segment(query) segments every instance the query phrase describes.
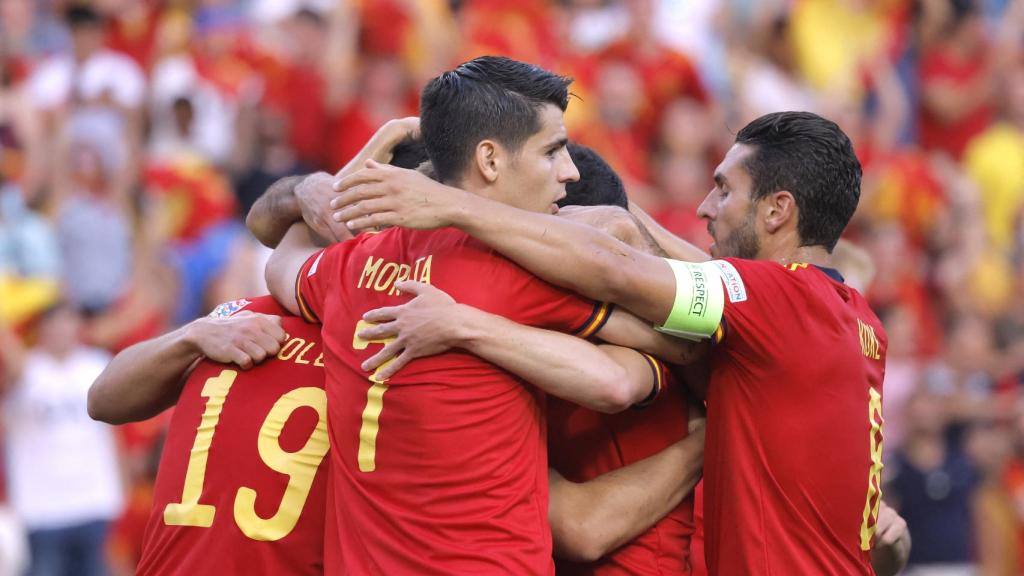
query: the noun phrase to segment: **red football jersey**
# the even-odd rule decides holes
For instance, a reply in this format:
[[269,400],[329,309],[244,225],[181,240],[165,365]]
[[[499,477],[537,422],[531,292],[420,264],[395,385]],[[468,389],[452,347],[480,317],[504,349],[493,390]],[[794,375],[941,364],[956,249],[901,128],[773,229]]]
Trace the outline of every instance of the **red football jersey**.
[[335,507],[328,515],[328,530],[336,530],[337,540],[326,543],[325,563],[327,574],[544,574],[552,571],[548,510],[545,402],[541,392],[493,365],[467,353],[453,352],[413,361],[387,383],[375,382],[359,365],[382,346],[356,338],[364,313],[378,307],[404,303],[410,299],[393,288],[396,280],[407,278],[429,283],[449,293],[456,301],[510,318],[519,323],[589,336],[600,327],[609,310],[542,282],[472,238],[457,230],[417,231],[394,228],[333,246],[311,257],[297,278],[300,309],[324,322],[332,456],[332,488]]
[[322,345],[318,328],[290,315],[268,296],[222,304],[213,313],[226,316],[242,310],[280,315],[288,338],[278,355],[248,370],[204,360],[197,365],[182,390],[167,433],[154,492],[154,506],[146,530],[138,571],[139,575],[322,574],[328,440]]
[[[548,414],[550,462],[552,467],[570,481],[583,482],[651,456],[688,435],[688,408],[685,388],[672,380],[659,361],[651,366],[662,381],[661,393],[649,406],[611,415],[599,413],[556,398],[549,400]],[[690,536],[693,530],[693,496],[683,500],[674,510],[644,533],[597,562],[586,564],[556,560],[557,573],[567,575],[689,575],[688,557]]]
[[805,264],[784,266],[774,261],[717,260],[727,293],[719,344],[712,350],[705,457],[706,557],[710,574],[871,574],[870,551],[880,497],[881,445],[881,399],[887,338],[879,321],[858,292],[842,283],[837,273]]

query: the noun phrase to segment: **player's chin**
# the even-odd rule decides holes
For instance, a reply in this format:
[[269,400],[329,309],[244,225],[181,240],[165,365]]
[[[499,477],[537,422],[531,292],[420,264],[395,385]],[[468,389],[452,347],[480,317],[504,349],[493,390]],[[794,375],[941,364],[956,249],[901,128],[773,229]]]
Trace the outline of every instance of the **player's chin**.
[[559,212],[559,208],[557,204],[556,203],[552,203],[549,208],[550,213],[554,215],[558,213]]
[[712,243],[709,248],[709,252],[712,257],[714,258],[718,258],[720,257],[719,248],[717,242],[716,243]]

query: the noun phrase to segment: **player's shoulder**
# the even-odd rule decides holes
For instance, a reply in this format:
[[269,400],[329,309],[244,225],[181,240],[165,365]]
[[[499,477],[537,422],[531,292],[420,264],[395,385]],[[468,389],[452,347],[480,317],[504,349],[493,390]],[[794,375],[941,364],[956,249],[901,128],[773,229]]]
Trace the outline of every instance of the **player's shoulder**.
[[720,270],[724,281],[737,277],[742,280],[751,279],[774,279],[780,281],[790,280],[803,282],[810,277],[822,277],[840,284],[845,283],[842,277],[835,269],[821,267],[805,262],[782,263],[774,260],[755,260],[729,257],[710,261]]
[[734,303],[746,301],[764,289],[759,290],[757,286],[776,284],[784,282],[787,268],[775,261],[763,260],[753,260],[729,257],[729,258],[714,259],[709,262],[718,270],[730,302]]

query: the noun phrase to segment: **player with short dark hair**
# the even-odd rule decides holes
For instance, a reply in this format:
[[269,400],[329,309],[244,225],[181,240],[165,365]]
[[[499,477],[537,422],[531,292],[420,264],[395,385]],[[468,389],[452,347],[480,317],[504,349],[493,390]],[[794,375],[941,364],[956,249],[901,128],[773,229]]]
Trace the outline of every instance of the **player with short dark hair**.
[[[705,471],[708,567],[711,574],[812,573],[871,574],[870,555],[880,503],[881,441],[881,401],[886,339],[882,326],[861,295],[846,285],[831,264],[831,251],[857,203],[861,171],[848,138],[833,122],[809,113],[785,112],[761,117],[745,130],[715,171],[715,185],[699,209],[715,242],[711,253],[721,259],[703,262],[668,260],[644,254],[599,231],[541,214],[531,214],[430,180],[414,172],[372,165],[340,182],[335,218],[352,226],[398,225],[413,228],[453,227],[483,241],[542,278],[585,295],[624,306],[675,336],[712,341]],[[792,174],[780,175],[763,167],[765,161],[783,163]],[[410,341],[430,335],[401,335]]]
[[[447,354],[408,368],[390,380],[360,367],[378,348],[362,315],[368,310],[405,301],[403,280],[411,279],[441,287],[457,299],[492,314],[505,328],[479,334],[463,346],[542,388],[602,410],[620,410],[649,396],[656,389],[650,360],[632,350],[604,351],[572,336],[539,330],[545,328],[586,336],[643,331],[642,340],[669,343],[627,316],[546,285],[455,230],[421,233],[395,229],[364,235],[317,253],[300,226],[289,231],[268,264],[267,281],[277,299],[311,320],[323,319],[328,361],[328,387],[336,507],[328,511],[329,537],[324,559],[328,571],[404,573],[477,573],[490,570],[536,573],[551,572],[551,541],[547,523],[547,476],[542,394],[505,371],[465,353]],[[461,164],[462,170],[448,179],[498,201],[536,211],[551,211],[578,174],[567,152],[561,109],[567,99],[566,82],[548,71],[498,58],[478,58],[433,81],[423,97],[423,141],[439,175]],[[493,96],[500,113],[481,116],[495,128],[479,127],[474,145],[453,154],[435,132],[467,112],[460,91]],[[523,330],[560,344],[534,347],[532,356],[521,355],[524,338],[515,335]],[[539,85],[561,85],[561,93],[534,90]],[[689,354],[690,347],[675,347],[668,354]],[[525,140],[519,132],[522,126],[535,127]],[[388,355],[394,348],[386,344],[376,355]],[[524,78],[511,78],[508,71],[515,70]]]
[[[752,121],[737,133],[735,141],[749,150],[743,161],[752,181],[751,200],[756,202],[779,190],[787,190],[791,192],[800,214],[797,229],[802,247],[820,245],[831,252],[857,206],[860,193],[861,167],[846,138],[836,125],[810,113],[793,112],[769,114]],[[755,258],[759,248],[741,243],[729,252],[739,258]]]
[[[467,62],[431,80],[422,90],[420,108],[421,126],[424,144],[439,180],[444,181],[458,180],[472,160],[479,142],[488,138],[499,142],[509,150],[517,150],[533,135],[541,129],[543,107],[551,105],[564,112],[568,105],[570,79],[554,74],[534,65],[502,57],[484,56]],[[517,157],[513,155],[509,158],[513,163]]]
[[[326,349],[335,510],[328,510],[328,527],[337,533],[325,550],[326,570],[356,573],[548,573],[552,570],[550,534],[545,516],[548,502],[543,394],[504,370],[561,395],[601,410],[619,410],[642,400],[655,389],[650,361],[634,350],[603,351],[569,333],[585,337],[640,329],[648,339],[655,335],[622,314],[546,285],[457,230],[414,232],[398,228],[365,234],[317,253],[300,227],[291,229],[268,262],[267,279],[275,298],[311,320],[323,320]],[[424,92],[421,125],[427,151],[439,176],[497,201],[533,211],[550,212],[578,174],[568,154],[561,111],[567,98],[566,82],[547,70],[486,56],[472,61],[432,81]],[[412,365],[385,381],[382,370],[366,371],[362,366],[371,356],[388,357],[395,346],[368,335],[372,327],[363,317],[366,311],[407,301],[407,279],[442,288],[456,300],[491,314],[504,329],[476,334],[460,347],[493,360],[505,370],[465,352],[447,353]],[[448,124],[476,112],[482,125],[473,129],[470,145],[449,147]],[[522,329],[560,344],[532,348],[532,356],[515,355],[523,346]],[[477,111],[462,93],[494,98],[495,107]],[[457,319],[436,329],[449,330]],[[670,354],[687,354],[687,346]],[[537,86],[562,86],[540,91]]]
[[[586,502],[572,494],[575,483],[608,483],[609,477],[651,457],[660,458],[694,440],[703,446],[703,428],[697,438],[689,438],[689,395],[683,382],[677,380],[660,362],[651,364],[663,381],[657,398],[636,409],[608,415],[556,397],[548,398],[547,411],[551,501],[550,517],[558,574],[689,574],[689,539],[694,530],[692,490],[700,473],[699,461],[671,469],[660,468],[645,477],[647,492],[638,494],[627,481],[601,492],[591,485]],[[575,164],[579,159],[580,181],[567,185],[567,196],[576,205],[560,210],[560,216],[594,225],[642,249],[654,250],[642,228],[624,208],[629,204],[617,173],[595,152],[587,147],[569,142],[568,148]],[[417,331],[445,334],[434,341],[435,352],[460,347],[467,323],[465,306],[458,306],[435,287],[411,283],[417,298],[404,305],[366,314],[364,320],[388,322],[368,331],[376,338]],[[368,360],[367,369],[375,369],[386,360],[391,360],[380,375],[396,374],[403,366],[404,358],[391,359],[384,352]],[[449,321],[456,326],[449,330],[433,329]],[[606,513],[611,509],[619,510],[617,517]]]

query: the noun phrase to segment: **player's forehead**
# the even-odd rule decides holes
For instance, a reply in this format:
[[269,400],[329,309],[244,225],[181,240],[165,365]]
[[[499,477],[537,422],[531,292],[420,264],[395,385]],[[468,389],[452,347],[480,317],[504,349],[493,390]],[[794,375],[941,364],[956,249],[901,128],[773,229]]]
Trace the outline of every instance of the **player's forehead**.
[[714,178],[716,185],[721,186],[727,185],[733,188],[749,188],[751,181],[750,175],[746,163],[753,150],[750,146],[744,144],[736,143],[730,149],[714,171]]
[[564,123],[564,114],[562,110],[553,104],[543,104],[538,113],[540,129],[528,138],[526,145],[531,148],[543,150],[559,143],[564,143],[567,139],[567,132]]

